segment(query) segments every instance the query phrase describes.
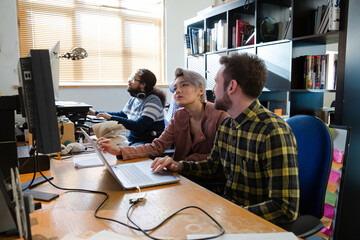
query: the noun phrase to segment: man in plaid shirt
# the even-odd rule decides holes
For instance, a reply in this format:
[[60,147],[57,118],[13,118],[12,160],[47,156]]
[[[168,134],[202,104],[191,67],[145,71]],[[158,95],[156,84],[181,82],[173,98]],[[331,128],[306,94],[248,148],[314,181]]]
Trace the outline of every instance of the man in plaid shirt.
[[226,118],[219,127],[211,154],[206,160],[196,162],[174,161],[171,157],[156,158],[152,165],[153,171],[159,171],[165,167],[170,170],[189,176],[206,177],[216,177],[221,170],[225,175],[226,181],[224,196],[231,201],[243,207],[251,212],[277,224],[287,223],[295,220],[298,215],[300,193],[299,189],[296,140],[291,129],[285,121],[262,106],[257,99],[261,93],[267,79],[267,72],[264,62],[254,55],[243,54],[221,57],[220,62],[222,66],[217,74],[213,91],[216,97],[215,108],[227,111],[231,117]]

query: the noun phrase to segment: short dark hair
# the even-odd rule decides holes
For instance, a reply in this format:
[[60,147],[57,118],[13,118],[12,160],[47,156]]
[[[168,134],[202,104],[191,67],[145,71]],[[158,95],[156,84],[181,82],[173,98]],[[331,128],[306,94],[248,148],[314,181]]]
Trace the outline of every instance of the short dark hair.
[[262,92],[264,86],[267,78],[267,71],[265,63],[258,56],[251,54],[245,53],[240,54],[234,54],[230,56],[224,56],[220,58],[220,64],[225,66],[223,73],[224,81],[224,87],[226,88],[233,79],[237,81],[241,88],[243,93],[247,96],[251,98],[258,98]]
[[150,71],[151,70],[145,69],[138,69],[137,72],[139,72],[139,75],[141,82],[146,83],[145,88],[145,93],[148,94],[154,91],[154,87],[156,84],[156,78],[155,74]]

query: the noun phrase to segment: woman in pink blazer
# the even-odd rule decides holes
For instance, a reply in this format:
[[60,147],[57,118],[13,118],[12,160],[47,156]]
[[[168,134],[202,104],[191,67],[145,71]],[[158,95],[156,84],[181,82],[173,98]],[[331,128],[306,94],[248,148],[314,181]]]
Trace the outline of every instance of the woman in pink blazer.
[[[143,157],[154,157],[160,155],[167,149],[173,145],[175,149],[174,155],[171,157],[176,161],[184,160],[187,161],[195,161],[204,160],[210,154],[218,126],[227,115],[227,113],[223,111],[215,109],[212,103],[205,102],[205,79],[199,74],[193,71],[177,68],[175,72],[174,92],[173,96],[178,106],[183,107],[175,111],[173,118],[159,138],[154,139],[152,143],[136,146],[119,147],[110,141],[102,142],[101,147],[102,151],[115,155],[120,159],[124,160]],[[97,141],[105,140],[102,138]]]

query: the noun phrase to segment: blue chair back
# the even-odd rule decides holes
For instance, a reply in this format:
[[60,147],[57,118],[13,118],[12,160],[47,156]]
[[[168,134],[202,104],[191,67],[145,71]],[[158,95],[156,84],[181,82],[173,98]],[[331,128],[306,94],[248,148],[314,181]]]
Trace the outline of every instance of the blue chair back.
[[328,178],[331,167],[333,149],[331,136],[327,127],[320,119],[306,115],[297,115],[288,119],[287,122],[290,126],[295,136],[297,142],[298,152],[299,181],[300,187],[300,215],[311,215],[320,219],[323,215],[324,203]]
[[[176,103],[173,97],[171,97],[170,103],[168,109],[165,114],[164,119],[165,127],[169,124],[172,118],[174,113],[179,107]],[[172,82],[169,87],[170,92],[173,93],[174,93],[174,82]]]

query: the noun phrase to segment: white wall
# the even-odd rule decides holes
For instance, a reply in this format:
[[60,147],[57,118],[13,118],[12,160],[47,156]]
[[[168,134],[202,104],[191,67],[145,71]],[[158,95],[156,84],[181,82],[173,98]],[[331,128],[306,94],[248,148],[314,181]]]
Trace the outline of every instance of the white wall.
[[[202,0],[164,0],[165,2],[165,61],[165,75],[168,82],[172,82],[175,67],[184,67],[184,43],[183,39],[184,29],[184,20],[194,17],[197,12],[211,5],[214,1]],[[16,1],[12,0],[0,0],[0,90],[2,95],[12,95],[17,94],[17,90],[13,86],[18,84],[17,64],[19,56],[18,39],[16,12]],[[84,102],[93,105],[95,109],[113,111],[121,110],[128,99],[129,95],[126,91],[126,87],[119,87],[115,88],[59,88],[59,100],[71,100]],[[168,101],[171,95],[167,88],[162,88],[167,91]]]
[[191,18],[195,17],[197,14],[197,12],[210,6],[213,1],[205,0],[165,0],[165,10],[166,14],[165,29],[166,33],[165,37],[166,47],[165,54],[166,52],[166,71],[165,75],[168,83],[173,81],[174,77],[174,70],[178,67],[185,67],[184,64],[185,63],[184,58],[184,21]]

